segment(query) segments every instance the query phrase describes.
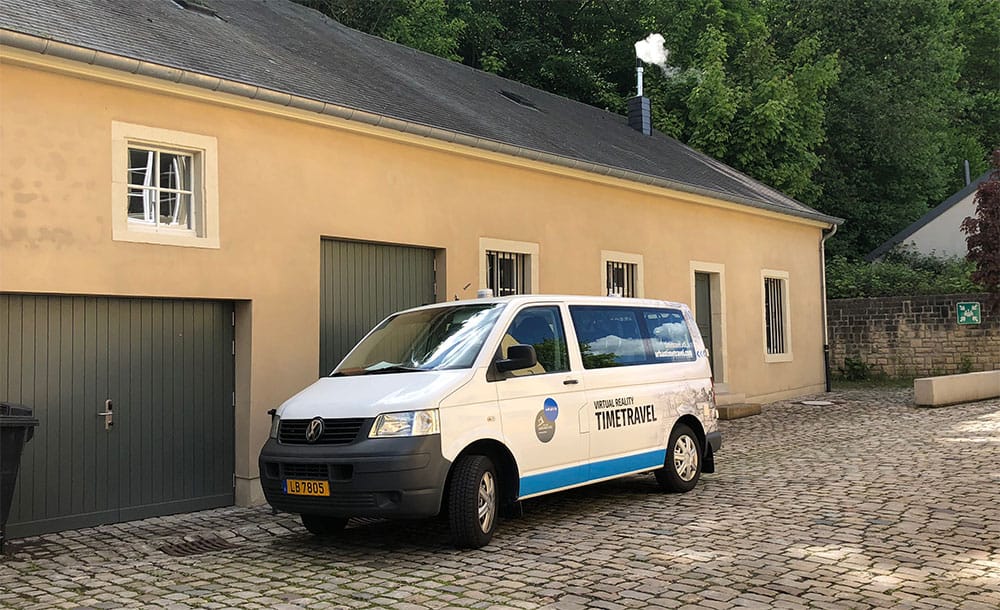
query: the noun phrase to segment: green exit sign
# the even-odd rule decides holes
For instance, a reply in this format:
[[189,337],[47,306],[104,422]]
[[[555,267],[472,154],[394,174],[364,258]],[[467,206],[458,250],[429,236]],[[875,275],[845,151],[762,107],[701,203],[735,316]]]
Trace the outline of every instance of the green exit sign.
[[958,324],[963,325],[975,325],[981,323],[981,304],[978,302],[959,302],[957,305],[957,314]]

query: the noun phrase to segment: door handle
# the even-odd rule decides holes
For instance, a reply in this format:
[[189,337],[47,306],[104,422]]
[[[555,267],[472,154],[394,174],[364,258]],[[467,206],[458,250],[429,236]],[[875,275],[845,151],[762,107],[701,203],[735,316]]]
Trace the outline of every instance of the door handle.
[[103,416],[105,419],[105,429],[108,430],[114,425],[113,418],[113,404],[110,398],[105,401],[105,411],[97,413],[98,416]]
[[564,386],[565,385],[575,385],[579,383],[579,380],[575,379],[567,379],[563,381]]

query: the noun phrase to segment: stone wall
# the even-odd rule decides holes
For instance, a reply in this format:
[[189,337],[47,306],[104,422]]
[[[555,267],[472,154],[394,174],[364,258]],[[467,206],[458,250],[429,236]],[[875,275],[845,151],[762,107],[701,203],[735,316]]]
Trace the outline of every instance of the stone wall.
[[[892,377],[929,376],[1000,369],[1000,307],[990,307],[988,294],[957,294],[932,296],[838,299],[828,301],[828,315],[831,373],[836,376],[867,366],[874,373],[881,372]],[[958,325],[956,311],[957,302],[976,301],[982,304],[982,323],[978,325]]]

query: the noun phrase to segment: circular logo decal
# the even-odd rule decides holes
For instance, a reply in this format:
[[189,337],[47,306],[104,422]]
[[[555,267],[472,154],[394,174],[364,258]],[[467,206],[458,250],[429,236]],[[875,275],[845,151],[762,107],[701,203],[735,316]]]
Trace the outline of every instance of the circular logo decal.
[[548,418],[544,410],[537,413],[535,420],[535,432],[537,437],[541,442],[546,443],[550,441],[553,437],[555,432],[555,423]]
[[558,416],[558,406],[555,400],[551,398],[548,398],[544,401],[543,410],[545,418],[554,423]]
[[317,417],[312,420],[309,423],[306,430],[305,435],[306,440],[310,443],[314,443],[322,436],[324,429],[324,422],[322,418]]

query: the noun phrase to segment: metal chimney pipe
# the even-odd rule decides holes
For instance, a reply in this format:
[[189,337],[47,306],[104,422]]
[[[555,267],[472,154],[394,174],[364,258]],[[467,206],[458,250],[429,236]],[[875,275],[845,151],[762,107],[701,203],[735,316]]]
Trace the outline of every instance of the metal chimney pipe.
[[971,182],[970,169],[970,165],[968,160],[964,160],[964,171],[965,185],[968,186]]
[[636,65],[637,89],[637,97],[643,97],[643,67],[642,60],[637,58]]

